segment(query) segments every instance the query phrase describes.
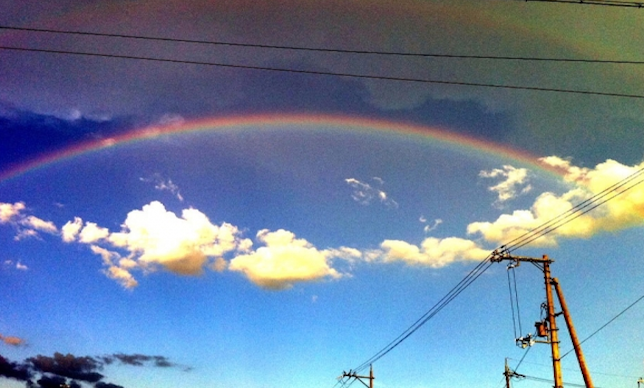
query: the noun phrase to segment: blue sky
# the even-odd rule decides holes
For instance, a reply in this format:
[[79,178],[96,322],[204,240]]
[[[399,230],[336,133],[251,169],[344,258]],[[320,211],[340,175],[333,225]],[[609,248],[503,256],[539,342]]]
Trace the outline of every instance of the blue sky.
[[[7,387],[49,387],[62,382],[83,387],[335,387],[337,376],[367,360],[420,317],[493,250],[643,167],[642,99],[323,76],[29,52],[0,49],[0,307],[0,382]],[[122,34],[271,45],[455,54],[639,60],[640,12],[628,8],[522,2],[424,1],[326,2],[266,1],[215,4],[150,1],[80,4],[56,0],[34,10],[1,0],[0,26]],[[0,29],[1,46],[131,55],[329,72],[637,94],[644,82],[643,70],[634,65],[416,58],[197,45]],[[500,388],[505,357],[514,368],[526,351],[515,346],[505,264],[496,264],[434,318],[374,365],[376,387],[452,387],[455,382]],[[580,338],[585,338],[642,296],[644,187],[640,185],[515,253],[525,256],[548,255],[555,260],[552,269],[561,282]],[[638,304],[583,345],[597,387],[633,386],[644,372],[641,338],[642,306]],[[533,266],[516,269],[523,335],[532,330],[544,298],[542,275]],[[550,379],[550,351],[545,345],[534,345],[517,371],[528,376]],[[564,358],[564,382],[582,383],[573,353]],[[159,130],[158,136],[120,142],[143,128]],[[518,387],[537,387],[549,384],[527,379],[512,381]],[[571,349],[566,330],[560,331],[562,352]],[[226,119],[239,125],[214,125]]]

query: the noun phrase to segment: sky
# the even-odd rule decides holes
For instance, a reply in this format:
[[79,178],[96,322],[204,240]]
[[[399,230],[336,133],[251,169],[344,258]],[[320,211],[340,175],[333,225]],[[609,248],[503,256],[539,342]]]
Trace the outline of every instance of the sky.
[[[641,64],[535,61],[528,57],[642,62],[643,12],[636,8],[502,0],[296,1],[49,1],[36,5],[0,0],[0,255],[0,385],[4,387],[191,388],[235,386],[245,388],[345,387],[352,381],[336,379],[370,359],[432,308],[490,253],[644,168],[644,71]],[[551,269],[563,290],[596,387],[634,387],[644,372],[641,302],[644,252],[644,184],[639,184],[514,252],[517,256],[553,258]],[[527,377],[511,381],[515,388],[552,386],[552,377],[550,348],[540,343],[523,350],[514,338],[534,332],[545,296],[542,272],[527,264],[508,271],[506,263],[496,263],[418,330],[373,364],[375,388],[423,388],[468,385],[502,388],[504,363]],[[583,384],[573,352],[562,358],[564,383]],[[562,354],[573,348],[563,321],[559,319]],[[383,55],[372,52],[443,54],[452,57]],[[284,46],[346,50],[355,52],[295,50]],[[127,38],[122,35],[179,39],[183,42]],[[57,34],[52,30],[119,35]],[[457,58],[453,56],[503,57],[507,59]]]

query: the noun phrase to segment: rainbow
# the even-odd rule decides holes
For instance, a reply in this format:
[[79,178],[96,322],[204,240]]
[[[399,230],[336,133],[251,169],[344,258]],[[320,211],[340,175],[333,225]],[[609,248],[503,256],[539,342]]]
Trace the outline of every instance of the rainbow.
[[80,155],[135,142],[155,139],[164,136],[199,132],[254,131],[279,130],[286,127],[303,131],[328,130],[329,128],[343,132],[370,135],[397,135],[417,141],[423,141],[472,155],[477,155],[509,159],[518,163],[549,174],[562,175],[560,171],[540,163],[537,157],[527,152],[507,147],[488,141],[460,134],[441,128],[424,126],[416,124],[342,115],[298,114],[260,114],[252,115],[217,117],[163,125],[153,125],[138,129],[110,138],[88,141],[54,152],[36,158],[0,173],[0,181],[7,180],[60,161],[70,159]]

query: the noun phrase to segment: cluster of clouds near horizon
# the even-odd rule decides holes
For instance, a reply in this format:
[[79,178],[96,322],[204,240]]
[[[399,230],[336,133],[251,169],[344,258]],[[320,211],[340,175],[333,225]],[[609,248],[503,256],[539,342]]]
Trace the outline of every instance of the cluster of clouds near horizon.
[[[85,245],[102,259],[104,274],[129,290],[139,285],[134,275],[135,271],[150,273],[160,269],[181,275],[200,275],[207,269],[215,272],[232,271],[240,273],[259,287],[276,290],[288,289],[296,283],[348,277],[351,273],[341,270],[340,262],[401,263],[439,268],[458,262],[483,260],[493,248],[520,236],[564,213],[614,184],[644,168],[644,163],[628,166],[610,159],[591,168],[575,166],[570,160],[552,156],[542,158],[540,162],[560,171],[570,188],[562,194],[547,192],[537,195],[531,207],[502,214],[494,221],[475,221],[468,224],[465,231],[466,237],[426,238],[418,244],[400,240],[383,240],[377,248],[362,249],[353,247],[321,248],[288,230],[259,230],[252,239],[246,236],[242,228],[230,223],[213,224],[207,215],[194,208],[184,209],[179,215],[167,210],[161,202],[154,201],[128,213],[119,231],[112,231],[95,223],[75,217],[60,228],[50,222],[28,214],[29,210],[25,203],[0,203],[0,224],[11,224],[16,230],[15,239],[38,238],[41,233],[59,236],[64,243]],[[561,238],[587,238],[597,233],[642,225],[644,210],[644,187],[635,186],[591,212],[583,214],[533,242],[534,246],[555,246]],[[480,177],[501,180],[487,189],[499,195],[496,203],[505,202],[530,190],[528,170],[505,166],[501,169],[480,172]],[[346,183],[354,190],[352,197],[364,205],[367,198],[378,199],[384,207],[392,203],[386,193],[354,178],[347,178]],[[157,189],[165,190],[164,186],[156,182]]]
[[[75,356],[71,354],[62,354],[57,352],[52,356],[39,355],[28,358],[21,362],[11,361],[0,355],[0,377],[21,381],[29,388],[57,388],[65,386],[72,388],[82,388],[81,383],[91,384],[96,388],[123,388],[122,386],[102,381],[105,377],[101,372],[106,365],[122,365],[138,367],[148,366],[164,368],[181,367],[164,356],[154,355],[114,353],[109,355],[93,356]],[[184,371],[188,371],[192,368],[182,367]]]

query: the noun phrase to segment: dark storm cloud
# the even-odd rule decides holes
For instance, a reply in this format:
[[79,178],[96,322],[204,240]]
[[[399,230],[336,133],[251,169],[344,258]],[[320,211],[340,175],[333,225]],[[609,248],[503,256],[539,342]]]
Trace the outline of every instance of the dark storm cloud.
[[0,101],[0,172],[12,165],[27,161],[41,155],[57,151],[79,143],[106,138],[117,135],[133,127],[134,123],[127,118],[104,120],[81,117],[68,119],[16,109]]
[[59,388],[65,385],[67,381],[68,380],[63,377],[54,375],[54,376],[43,375],[37,382],[41,388]]
[[[63,384],[67,384],[72,388],[81,388],[79,381],[95,384],[95,388],[124,388],[119,385],[102,382],[104,375],[97,372],[107,365],[148,366],[166,368],[180,366],[170,361],[167,357],[158,355],[128,354],[118,353],[101,356],[84,356],[80,357],[69,354],[64,355],[57,352],[52,357],[41,355],[28,358],[22,362],[13,362],[0,355],[0,377],[13,379],[26,382],[26,388],[58,388]],[[189,367],[184,367],[185,372],[193,369]],[[34,384],[33,379],[40,377]]]
[[110,383],[100,382],[96,384],[95,383],[95,388],[124,388],[123,386]]
[[32,377],[32,373],[27,365],[14,362],[8,360],[0,355],[0,376],[4,377],[18,380],[23,381],[27,381]]
[[34,370],[45,373],[49,373],[74,379],[94,383],[102,379],[104,376],[96,371],[102,369],[103,364],[95,358],[89,356],[77,357],[71,354],[64,355],[57,352],[51,357],[40,355],[26,359],[32,365]]
[[104,356],[101,358],[106,364],[110,364],[116,360],[120,361],[121,364],[135,366],[143,366],[147,363],[151,363],[157,367],[173,367],[177,365],[170,362],[167,357],[161,356],[154,356],[139,354],[126,354],[118,353],[110,356]]

